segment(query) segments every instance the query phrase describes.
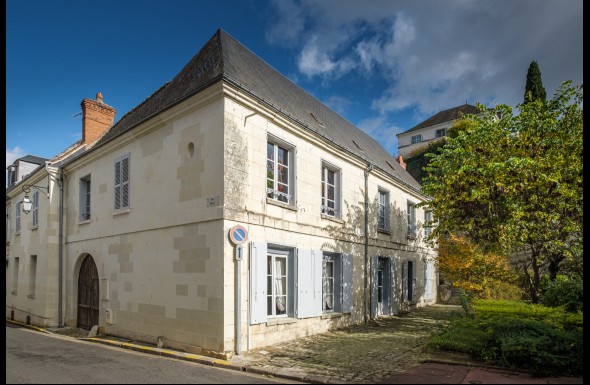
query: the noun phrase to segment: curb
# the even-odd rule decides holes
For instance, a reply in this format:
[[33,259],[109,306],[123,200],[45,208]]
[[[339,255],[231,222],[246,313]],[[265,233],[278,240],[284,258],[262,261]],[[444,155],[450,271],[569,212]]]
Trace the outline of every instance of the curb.
[[[318,384],[324,384],[328,382],[318,378],[307,378],[307,375],[301,375],[280,373],[280,371],[253,366],[245,365],[238,365],[226,360],[161,348],[147,346],[130,343],[111,340],[107,338],[87,337],[78,338],[69,336],[63,336],[65,337],[124,349],[171,358],[192,362],[215,367],[228,369],[273,377],[282,378],[290,380]],[[7,319],[7,323],[12,324],[40,332],[53,335],[61,335],[43,328]]]

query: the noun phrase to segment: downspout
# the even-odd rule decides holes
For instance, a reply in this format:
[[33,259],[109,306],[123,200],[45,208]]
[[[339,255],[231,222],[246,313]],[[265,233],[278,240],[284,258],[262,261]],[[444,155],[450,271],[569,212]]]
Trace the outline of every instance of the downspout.
[[[367,167],[364,173],[365,190],[364,199],[364,225],[365,239],[364,262],[364,307],[363,318],[365,323],[368,321],[367,312],[370,303],[369,298],[371,292],[368,285],[369,284],[368,277],[370,273],[369,269],[368,246],[369,241],[368,226],[368,177],[373,168],[373,164],[368,163]],[[367,291],[369,292],[369,296],[367,295]]]
[[63,321],[62,317],[63,309],[63,300],[62,296],[63,278],[62,272],[63,260],[63,202],[64,197],[63,188],[63,169],[58,165],[57,176],[53,176],[49,170],[50,161],[46,161],[45,166],[46,171],[50,177],[53,177],[59,187],[59,192],[58,237],[58,326],[59,328],[63,327]]
[[62,317],[63,309],[62,289],[63,285],[63,276],[62,272],[63,260],[63,203],[64,196],[63,189],[63,169],[59,166],[58,173],[58,177],[56,180],[59,186],[60,191],[59,214],[59,221],[58,240],[59,238],[58,251],[59,268],[58,277],[58,327],[63,327],[63,321]]

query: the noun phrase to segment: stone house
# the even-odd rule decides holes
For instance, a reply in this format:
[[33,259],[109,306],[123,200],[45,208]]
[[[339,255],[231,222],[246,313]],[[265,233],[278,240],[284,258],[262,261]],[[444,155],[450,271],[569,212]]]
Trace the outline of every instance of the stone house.
[[447,130],[452,127],[461,114],[472,114],[476,115],[480,113],[479,109],[475,106],[467,104],[462,105],[441,111],[406,131],[396,134],[398,138],[398,156],[407,157],[417,150],[423,148],[447,135]]
[[[7,212],[16,213],[25,193],[19,183],[34,184],[47,179],[49,200],[38,207],[43,218],[35,229],[28,225],[10,236],[7,248],[7,317],[42,325],[98,326],[103,333],[219,357],[296,338],[435,303],[437,286],[435,268],[436,250],[425,243],[424,211],[415,205],[427,199],[420,191],[420,186],[380,144],[285,77],[225,32],[219,29],[188,64],[171,80],[113,124],[114,109],[103,102],[100,93],[96,100],[84,99],[90,105],[83,118],[85,134],[82,140],[7,191]],[[37,304],[40,294],[28,299],[21,289],[37,278],[35,293],[43,292],[43,304]],[[237,227],[244,242],[238,247],[230,231]],[[32,261],[24,262],[35,255],[34,275]]]

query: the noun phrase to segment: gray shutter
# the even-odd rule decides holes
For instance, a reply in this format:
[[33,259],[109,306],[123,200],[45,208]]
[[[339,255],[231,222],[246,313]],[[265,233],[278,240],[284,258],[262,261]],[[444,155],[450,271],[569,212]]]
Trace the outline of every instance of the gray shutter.
[[407,274],[408,268],[408,261],[404,259],[402,266],[402,300],[404,301],[408,301],[408,290],[407,292],[408,284],[408,276],[407,278],[408,272]]
[[266,281],[267,265],[267,244],[259,242],[251,242],[250,257],[250,324],[259,324],[267,321],[267,285]]
[[390,307],[390,316],[396,313],[398,301],[397,289],[396,284],[397,280],[396,269],[396,262],[395,258],[391,258],[390,261],[390,299],[389,303]]
[[121,161],[116,161],[115,164],[115,177],[114,186],[115,204],[114,206],[116,210],[120,209],[121,207]]
[[321,250],[310,250],[298,249],[296,265],[297,267],[297,308],[296,312],[298,318],[306,318],[320,316],[322,312],[322,254]]
[[425,298],[428,299],[432,299],[432,274],[433,276],[432,268],[433,266],[431,261],[427,261],[425,264]]
[[391,230],[391,221],[390,198],[390,194],[389,191],[386,195],[385,214],[385,227],[387,230]]
[[413,261],[412,266],[413,264],[412,273],[412,278],[411,276],[412,282],[411,281],[412,287],[412,298],[408,299],[411,301],[415,299],[413,298],[417,298],[416,291],[416,278],[417,262],[415,261]]
[[371,289],[370,287],[371,293],[371,318],[374,319],[377,317],[378,302],[377,293],[377,283],[378,261],[378,256],[371,256],[371,268],[370,266],[371,273]]
[[342,254],[342,259],[342,313],[351,313],[353,305],[353,258],[352,254]]
[[130,206],[129,201],[129,164],[131,158],[127,157],[121,160],[122,168],[121,188],[122,194],[122,201],[121,205],[123,208],[127,208]]

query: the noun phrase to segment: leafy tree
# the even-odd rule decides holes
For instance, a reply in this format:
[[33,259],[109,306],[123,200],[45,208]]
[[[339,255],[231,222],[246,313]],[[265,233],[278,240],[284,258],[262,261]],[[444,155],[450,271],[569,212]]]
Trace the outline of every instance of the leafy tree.
[[439,224],[433,231],[433,237],[442,238],[451,234],[460,234],[487,250],[513,256],[515,265],[525,274],[531,299],[535,303],[539,303],[539,285],[542,269],[551,265],[558,270],[564,260],[575,260],[581,258],[583,247],[582,217],[583,213],[583,148],[582,141],[583,119],[583,97],[582,86],[573,87],[569,81],[563,83],[551,101],[535,100],[519,105],[520,114],[515,116],[509,106],[501,105],[489,110],[479,104],[482,116],[465,116],[471,122],[454,137],[449,137],[445,146],[436,154],[431,154],[422,190],[433,199],[420,205],[432,211]]
[[528,69],[526,80],[524,99],[525,103],[531,100],[539,100],[546,101],[546,92],[543,86],[540,69],[536,61],[533,60],[530,65]]
[[439,249],[438,266],[439,270],[445,277],[449,277],[453,282],[454,286],[470,291],[475,292],[480,298],[491,298],[493,289],[497,282],[509,281],[513,280],[514,274],[506,257],[492,252],[487,252],[465,238],[454,235],[439,239]]

